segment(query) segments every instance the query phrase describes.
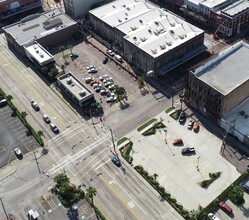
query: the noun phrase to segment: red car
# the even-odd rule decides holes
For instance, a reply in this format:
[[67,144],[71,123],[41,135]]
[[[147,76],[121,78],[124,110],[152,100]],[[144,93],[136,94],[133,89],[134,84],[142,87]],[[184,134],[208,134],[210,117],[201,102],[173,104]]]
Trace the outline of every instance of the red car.
[[221,201],[219,204],[220,208],[227,213],[230,214],[233,212],[232,208],[225,203],[226,202]]
[[183,140],[180,138],[176,139],[171,143],[174,145],[182,145],[183,144]]
[[198,122],[195,122],[193,129],[194,132],[198,132],[199,130],[199,126]]

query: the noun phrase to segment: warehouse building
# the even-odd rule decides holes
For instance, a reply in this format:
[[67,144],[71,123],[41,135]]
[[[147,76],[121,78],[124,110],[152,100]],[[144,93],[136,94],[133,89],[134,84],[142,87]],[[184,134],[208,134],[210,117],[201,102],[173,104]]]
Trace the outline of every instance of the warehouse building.
[[[249,134],[249,124],[247,120],[249,120],[249,110],[246,104],[248,104],[249,92],[249,64],[248,60],[249,54],[249,45],[241,41],[221,53],[214,59],[208,62],[191,73],[189,79],[189,96],[188,100],[190,105],[203,114],[211,118],[223,127],[229,132],[237,135],[242,141],[247,142]],[[237,124],[233,122],[237,120]]]
[[85,86],[80,81],[73,73],[69,72],[59,77],[58,78],[58,84],[62,89],[75,103],[81,107],[85,107],[86,106],[94,101],[94,94]]
[[125,0],[118,0],[105,5],[90,11],[89,15],[91,26],[95,33],[96,33],[111,44],[113,48],[111,48],[137,69],[144,73],[153,70],[155,74],[164,74],[190,59],[203,51],[206,47],[203,45],[204,39],[204,32],[200,29],[184,21],[178,17],[145,1]]

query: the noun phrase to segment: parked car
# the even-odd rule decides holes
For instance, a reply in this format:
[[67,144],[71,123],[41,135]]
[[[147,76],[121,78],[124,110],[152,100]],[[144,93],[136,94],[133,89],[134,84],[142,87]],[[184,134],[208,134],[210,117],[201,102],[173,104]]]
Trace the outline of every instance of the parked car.
[[88,70],[88,73],[97,73],[97,69],[96,68],[92,68]]
[[106,56],[103,60],[103,64],[106,64],[108,62],[109,58]]
[[120,160],[115,156],[114,155],[111,159],[112,162],[118,167],[122,166],[121,165]]
[[85,83],[91,83],[89,82],[94,81],[94,78],[93,77],[89,77],[85,78]]
[[194,132],[198,132],[199,130],[199,123],[197,122],[195,122],[193,129]]
[[95,88],[95,90],[96,92],[100,92],[102,88],[103,87],[99,86]]
[[212,220],[219,220],[219,218],[212,213],[209,213],[208,216],[209,219]]
[[87,70],[89,70],[93,68],[96,68],[95,65],[89,65],[91,66],[87,66]]
[[192,120],[188,123],[188,129],[191,130],[192,130],[194,123]]
[[109,49],[108,51],[107,49],[107,54],[111,56],[114,56],[114,52],[113,51]]
[[75,59],[79,57],[79,54],[75,53],[71,53],[70,56],[71,59]]
[[222,201],[220,202],[219,203],[219,207],[225,212],[229,214],[231,214],[233,211],[231,207],[224,202]]
[[49,117],[47,116],[49,115],[44,114],[43,116],[43,120],[48,124],[51,122]]
[[107,103],[114,102],[117,100],[116,96],[110,96],[110,97],[106,99]]
[[193,147],[186,147],[188,148],[184,148],[181,150],[181,154],[183,155],[190,154],[195,154],[195,148]]
[[7,105],[7,100],[5,99],[1,99],[0,102],[0,107],[3,107]]
[[179,123],[182,124],[186,121],[186,116],[185,112],[181,112],[180,115],[179,119]]
[[40,109],[39,105],[33,100],[32,102],[31,100],[31,105],[35,111],[39,111]]
[[104,86],[108,88],[110,85],[113,85],[113,82],[107,81],[109,82],[105,82],[104,85]]
[[244,188],[246,192],[249,192],[249,179],[248,179],[245,181],[240,183],[239,185]]
[[109,86],[108,85],[108,89],[111,91],[115,90],[115,85],[113,84]]
[[94,89],[100,86],[100,84],[96,83],[92,85],[93,89]]
[[15,148],[14,151],[14,152],[17,157],[22,157],[23,156],[22,152],[19,148]]
[[95,84],[99,84],[101,82],[97,80],[94,80],[90,82],[90,85],[93,86]]
[[174,145],[183,145],[183,140],[180,138],[178,138],[172,141],[173,146]]
[[101,89],[103,90],[100,90],[100,94],[102,95],[106,95],[108,92],[109,91],[105,89]]
[[59,129],[58,128],[55,124],[51,123],[50,122],[50,127],[53,132],[57,134],[58,132],[59,134]]

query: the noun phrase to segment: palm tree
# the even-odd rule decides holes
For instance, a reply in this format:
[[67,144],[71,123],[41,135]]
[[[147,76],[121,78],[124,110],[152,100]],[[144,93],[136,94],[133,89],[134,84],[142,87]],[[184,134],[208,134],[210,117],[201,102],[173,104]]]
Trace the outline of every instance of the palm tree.
[[86,191],[86,197],[90,199],[91,201],[92,206],[93,204],[93,199],[95,195],[96,197],[96,192],[97,192],[95,188],[91,187],[90,186],[87,190],[86,188],[87,193]]
[[67,49],[69,49],[71,54],[72,54],[73,46],[74,45],[69,45],[68,44]]
[[197,220],[199,215],[199,211],[195,210],[192,210],[189,212],[189,216],[191,220]]
[[117,100],[120,102],[126,98],[126,90],[124,88],[117,85],[116,84],[114,92],[116,96],[117,94]]
[[39,130],[37,133],[40,137],[44,135],[43,131]]
[[158,175],[157,173],[154,173],[154,179],[156,182]]
[[63,45],[59,47],[59,49],[62,53],[64,60],[65,58],[65,54],[64,53],[65,49],[65,45],[64,47]]
[[140,90],[143,89],[145,90],[145,80],[144,76],[140,77],[139,77],[137,82],[138,84],[138,86]]
[[26,117],[28,114],[24,111],[25,112],[21,112],[21,117],[25,119],[26,119]]

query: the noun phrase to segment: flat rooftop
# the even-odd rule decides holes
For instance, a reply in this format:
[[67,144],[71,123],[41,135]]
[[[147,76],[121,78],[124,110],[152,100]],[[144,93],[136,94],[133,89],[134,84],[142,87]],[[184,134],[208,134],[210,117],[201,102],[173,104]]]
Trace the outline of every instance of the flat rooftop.
[[226,95],[233,91],[236,88],[249,79],[249,64],[248,60],[249,54],[249,45],[242,41],[240,41],[222,52],[214,59],[208,62],[204,65],[195,70],[194,74],[201,80],[215,89],[224,95]]
[[70,72],[67,73],[59,77],[58,78],[58,79],[63,86],[72,94],[73,94],[76,99],[80,102],[85,102],[83,101],[90,99],[88,98],[93,97],[93,93],[85,86],[81,83],[79,79],[76,77]]
[[145,1],[125,0],[118,0],[90,11],[94,15],[111,26],[116,28],[124,34],[125,41],[126,40],[138,47],[151,56],[155,58],[163,54],[198,35],[205,33],[202,30],[184,21],[172,14]]
[[249,9],[249,1],[247,0],[241,0],[239,1],[238,1],[230,5],[222,10],[221,12],[232,17],[238,14],[244,10]]
[[216,8],[214,7],[218,6],[223,3],[227,1],[228,0],[208,0],[201,2],[201,4],[209,8]]
[[34,14],[22,19],[20,21],[4,27],[2,28],[4,31],[12,36],[18,44],[22,46],[28,43],[36,40],[59,30],[65,28],[74,24],[76,24],[76,22],[65,14],[56,9],[49,11],[39,14]]
[[[243,102],[231,111],[228,115],[223,118],[222,119],[223,123],[225,122],[229,128],[229,124],[231,126],[235,126],[235,132],[234,130],[235,135],[237,132],[237,136],[241,136],[241,134],[242,134],[249,137],[249,98]],[[242,113],[243,111],[243,115]]]
[[41,64],[47,62],[47,61],[51,61],[53,60],[53,56],[46,50],[40,45],[36,43],[29,45],[24,47],[29,53],[30,54]]

